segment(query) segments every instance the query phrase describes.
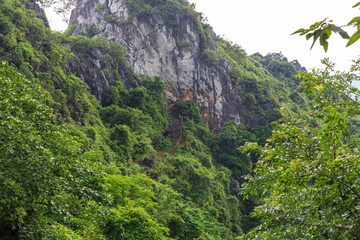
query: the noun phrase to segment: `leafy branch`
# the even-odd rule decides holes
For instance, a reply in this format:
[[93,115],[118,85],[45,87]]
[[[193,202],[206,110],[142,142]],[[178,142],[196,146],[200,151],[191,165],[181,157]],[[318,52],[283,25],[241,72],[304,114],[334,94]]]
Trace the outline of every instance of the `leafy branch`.
[[[332,20],[328,20],[326,17],[324,20],[314,23],[308,29],[302,28],[296,31],[291,35],[298,34],[304,37],[308,40],[312,38],[313,42],[310,49],[312,49],[318,39],[320,44],[324,49],[326,53],[328,49],[328,40],[333,32],[339,34],[342,38],[347,40],[347,47],[353,44],[360,39],[360,16],[355,17],[345,25],[341,26],[338,26],[332,23]],[[356,27],[357,31],[351,36],[342,28],[347,27]],[[353,6],[353,8],[360,6],[360,1]]]

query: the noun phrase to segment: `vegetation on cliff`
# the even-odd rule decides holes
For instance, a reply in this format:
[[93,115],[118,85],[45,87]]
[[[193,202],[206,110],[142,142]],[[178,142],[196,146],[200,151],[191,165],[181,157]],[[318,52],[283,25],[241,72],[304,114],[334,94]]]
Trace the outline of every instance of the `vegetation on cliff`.
[[[299,70],[280,55],[248,56],[241,48],[222,39],[213,40],[218,48],[218,52],[212,52],[204,45],[202,61],[206,61],[216,53],[216,59],[225,58],[232,64],[231,80],[249,108],[249,115],[258,116],[258,122],[250,127],[228,122],[216,136],[212,134],[202,119],[197,104],[191,101],[177,102],[172,109],[168,109],[164,93],[167,87],[160,78],[136,75],[125,62],[123,46],[108,41],[105,37],[69,36],[69,32],[55,33],[46,27],[33,8],[33,0],[2,0],[0,6],[0,132],[0,236],[9,239],[233,239],[241,236],[259,224],[259,219],[249,215],[254,206],[259,204],[264,200],[254,197],[243,201],[238,185],[253,167],[257,160],[255,155],[248,156],[236,149],[249,141],[262,145],[271,133],[272,127],[271,123],[280,117],[279,107],[284,106],[290,115],[308,117],[307,109],[309,100],[297,88],[299,81],[293,77]],[[75,58],[91,52],[101,53],[101,63],[115,68],[102,70],[115,81],[102,96],[102,105],[91,92],[89,87],[73,70],[71,63],[85,60]],[[168,152],[174,147],[171,137],[179,113],[183,116],[181,142],[173,155]],[[150,1],[140,6],[136,5],[143,1],[128,1],[136,7],[147,7],[146,13],[163,14],[171,20],[170,12],[157,10],[163,1]],[[167,6],[179,8],[202,25],[199,16],[186,1],[168,1]],[[125,86],[121,71],[125,71],[132,87]],[[206,40],[210,40],[210,34],[205,34]]]

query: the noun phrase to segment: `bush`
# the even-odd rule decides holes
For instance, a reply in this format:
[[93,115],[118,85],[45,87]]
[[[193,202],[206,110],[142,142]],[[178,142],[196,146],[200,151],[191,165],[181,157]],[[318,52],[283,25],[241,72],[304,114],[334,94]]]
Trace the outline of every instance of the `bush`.
[[117,210],[113,210],[109,220],[106,224],[104,231],[107,239],[112,240],[124,239],[131,240],[145,239],[152,240],[157,240],[166,239],[168,229],[153,221],[151,217],[144,209],[140,208],[135,208],[131,206],[127,206],[125,207],[121,207]]
[[97,4],[94,8],[94,11],[98,13],[100,13],[105,9],[106,5],[107,4],[99,4],[101,3]]
[[217,65],[219,63],[220,59],[220,55],[216,51],[208,49],[204,49],[200,56],[200,58],[204,63],[212,65]]
[[174,107],[179,115],[183,116],[185,121],[188,120],[194,120],[195,123],[199,123],[203,121],[198,107],[196,103],[190,100],[181,101],[177,100],[174,105]]
[[116,21],[117,19],[118,21],[118,17],[116,15],[112,14],[106,16],[106,20],[108,23],[112,23]]
[[178,41],[177,44],[179,49],[182,50],[191,50],[192,45],[191,42],[187,41]]

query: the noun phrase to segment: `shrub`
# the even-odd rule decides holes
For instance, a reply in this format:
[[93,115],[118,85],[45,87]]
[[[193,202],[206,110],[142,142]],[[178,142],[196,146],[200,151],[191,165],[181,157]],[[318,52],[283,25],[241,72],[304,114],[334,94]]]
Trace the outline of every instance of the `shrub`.
[[219,63],[220,59],[220,55],[216,51],[208,49],[204,49],[200,56],[200,58],[204,63],[212,65],[217,65]]
[[191,42],[187,41],[178,41],[178,42],[177,44],[179,49],[182,50],[191,50],[191,46],[192,46]]
[[106,5],[104,4],[99,4],[101,3],[97,4],[94,8],[94,11],[98,13],[100,13],[105,9]]
[[106,20],[108,23],[112,23],[116,21],[117,19],[118,21],[118,17],[116,15],[112,14],[106,16]]

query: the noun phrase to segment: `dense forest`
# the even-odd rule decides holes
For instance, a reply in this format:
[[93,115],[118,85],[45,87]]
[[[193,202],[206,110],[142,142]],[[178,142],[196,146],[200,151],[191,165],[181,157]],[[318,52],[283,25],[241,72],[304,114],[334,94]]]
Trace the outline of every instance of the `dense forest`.
[[[196,23],[202,37],[200,61],[205,65],[217,65],[222,58],[231,63],[231,82],[248,110],[244,118],[256,119],[256,124],[223,123],[220,128],[210,129],[201,112],[197,103],[191,100],[177,100],[170,105],[165,93],[169,87],[159,76],[151,77],[135,73],[125,58],[126,48],[94,33],[92,29],[81,35],[73,35],[74,25],[63,33],[51,31],[42,12],[34,0],[0,0],[0,239],[221,239],[355,239],[360,236],[359,203],[360,194],[358,137],[359,91],[351,85],[360,66],[354,65],[352,73],[334,73],[331,63],[325,61],[327,70],[307,73],[296,60],[291,62],[280,53],[248,55],[240,46],[220,37],[214,37],[210,26],[203,21],[200,14],[185,0],[126,0],[132,16],[148,15],[167,20],[174,31],[178,30],[175,13],[189,15]],[[76,71],[86,57],[99,55],[104,74],[113,82],[100,97],[93,94],[89,85],[81,79]],[[111,22],[118,19],[107,14],[106,19]],[[188,42],[179,42],[182,48],[190,47]],[[98,3],[95,10],[101,12],[104,6]],[[217,51],[208,48],[215,43]]]

